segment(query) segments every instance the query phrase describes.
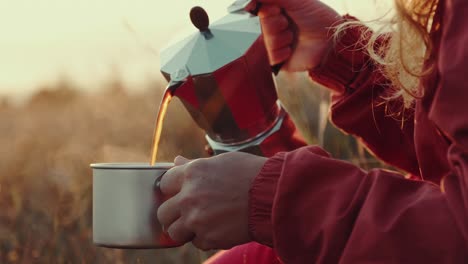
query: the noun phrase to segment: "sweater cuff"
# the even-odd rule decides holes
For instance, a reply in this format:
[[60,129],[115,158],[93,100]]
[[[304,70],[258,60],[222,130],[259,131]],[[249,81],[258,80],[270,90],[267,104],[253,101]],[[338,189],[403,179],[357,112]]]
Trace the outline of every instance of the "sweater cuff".
[[281,152],[270,158],[267,161],[258,175],[256,176],[249,192],[249,233],[252,239],[257,242],[265,245],[272,246],[273,242],[272,210],[274,198],[276,193],[278,180],[280,177],[286,152]]
[[[346,28],[337,40],[336,43],[331,44],[330,48],[324,56],[320,65],[313,69],[309,70],[309,76],[315,81],[329,88],[338,94],[342,94],[348,91],[349,87],[354,81],[362,70],[367,64],[369,60],[369,57],[366,52],[365,41],[363,41],[364,34],[368,33],[368,27],[357,25],[351,25],[350,27]],[[357,21],[357,19],[351,16],[347,15],[344,17],[345,21]]]

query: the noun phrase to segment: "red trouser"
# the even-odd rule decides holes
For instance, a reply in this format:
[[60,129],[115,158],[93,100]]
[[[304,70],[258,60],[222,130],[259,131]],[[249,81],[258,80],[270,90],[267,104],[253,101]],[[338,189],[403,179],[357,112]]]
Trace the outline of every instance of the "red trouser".
[[281,264],[281,262],[275,253],[273,249],[254,242],[238,246],[226,251],[219,252],[211,258],[203,264],[267,264]]

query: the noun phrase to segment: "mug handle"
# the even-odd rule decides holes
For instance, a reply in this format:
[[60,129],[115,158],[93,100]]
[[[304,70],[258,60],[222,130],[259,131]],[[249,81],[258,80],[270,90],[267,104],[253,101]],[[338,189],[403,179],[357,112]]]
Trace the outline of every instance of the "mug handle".
[[167,171],[164,172],[159,176],[155,179],[153,186],[154,190],[160,192],[161,192],[160,188],[160,184],[163,176],[164,176]]

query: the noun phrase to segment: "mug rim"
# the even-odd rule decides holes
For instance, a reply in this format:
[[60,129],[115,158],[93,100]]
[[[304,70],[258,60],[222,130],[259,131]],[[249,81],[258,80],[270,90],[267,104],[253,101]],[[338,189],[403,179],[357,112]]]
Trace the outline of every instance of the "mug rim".
[[169,169],[173,167],[174,167],[174,163],[164,162],[160,163],[156,163],[153,167],[148,163],[120,163],[116,162],[118,163],[94,163],[90,164],[90,167],[94,169],[98,169],[119,170],[144,170],[165,169]]

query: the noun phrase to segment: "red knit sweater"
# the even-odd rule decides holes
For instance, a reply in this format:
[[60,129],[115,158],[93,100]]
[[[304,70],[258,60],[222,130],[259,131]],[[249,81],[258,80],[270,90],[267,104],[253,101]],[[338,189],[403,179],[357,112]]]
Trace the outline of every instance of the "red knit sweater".
[[423,79],[424,97],[416,100],[414,112],[396,116],[390,115],[404,108],[396,102],[387,103],[381,99],[389,93],[386,81],[356,44],[361,32],[359,28],[349,29],[320,67],[310,73],[311,78],[333,90],[331,117],[334,124],[346,132],[359,138],[376,156],[407,173],[400,173],[379,169],[365,171],[347,162],[334,159],[324,150],[315,146],[303,147],[291,152],[281,152],[270,158],[253,183],[250,194],[250,231],[254,240],[273,249],[256,244],[244,245],[227,252],[216,263],[271,263],[279,261],[275,253],[283,263],[468,263],[468,82],[465,78],[468,73],[468,0],[440,0],[439,13],[443,26],[432,34],[437,62],[434,74]]

